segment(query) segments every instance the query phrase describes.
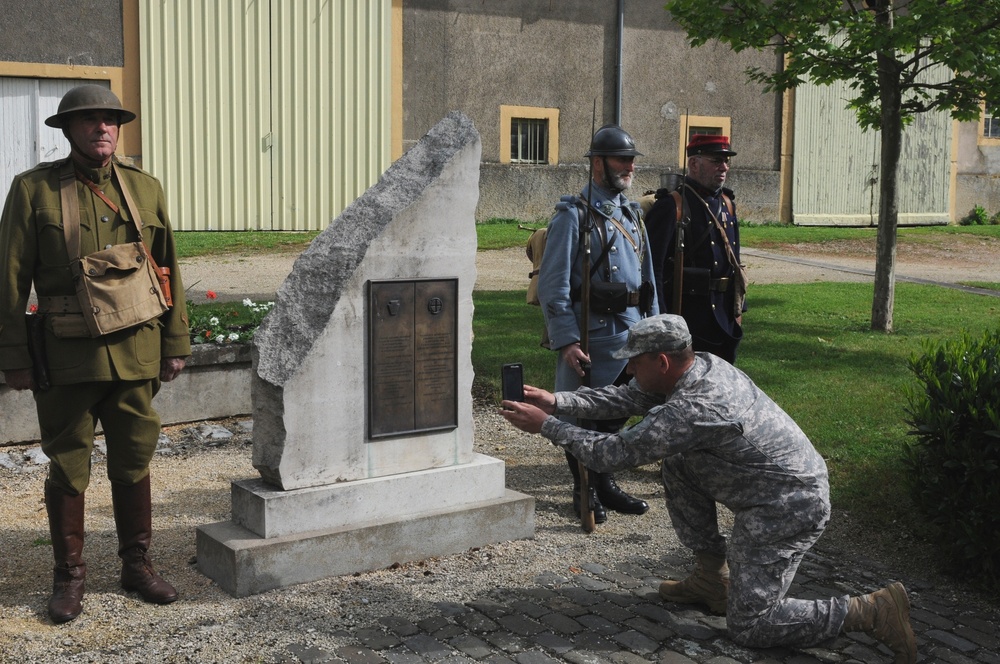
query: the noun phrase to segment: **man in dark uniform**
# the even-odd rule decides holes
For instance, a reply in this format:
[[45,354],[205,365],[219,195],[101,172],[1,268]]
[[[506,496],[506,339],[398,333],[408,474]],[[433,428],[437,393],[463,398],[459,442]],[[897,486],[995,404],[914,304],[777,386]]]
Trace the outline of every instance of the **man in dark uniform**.
[[[683,315],[691,332],[695,350],[709,352],[734,364],[738,345],[743,335],[741,324],[744,307],[736,304],[736,279],[740,254],[739,233],[732,191],[724,186],[731,157],[736,155],[727,136],[713,135],[695,135],[687,146],[688,172],[678,192],[660,190],[646,220],[650,241],[661,311]],[[687,221],[683,226],[683,273],[679,303],[676,296],[675,262],[677,258],[677,230],[678,208]],[[738,265],[732,265],[731,255]]]
[[[160,420],[151,403],[162,382],[175,379],[191,351],[185,302],[163,190],[155,178],[114,158],[120,126],[135,118],[109,89],[88,83],[66,92],[56,113],[45,124],[62,130],[71,145],[69,158],[40,165],[14,178],[0,221],[0,254],[6,260],[0,273],[0,367],[10,388],[33,390],[42,438],[42,451],[51,459],[44,492],[55,561],[53,591],[47,609],[54,623],[72,621],[82,610],[86,568],[82,555],[84,536],[84,496],[89,480],[96,423],[101,421],[107,445],[107,467],[122,563],[121,586],[139,592],[145,601],[164,604],[177,600],[177,591],[156,573],[147,553],[151,538],[151,500],[149,466],[160,433]],[[64,226],[79,218],[79,256],[141,239],[123,192],[123,183],[134,199],[143,241],[156,264],[169,270],[174,306],[160,316],[137,325],[96,337],[87,332],[71,269],[76,257],[69,255]],[[50,386],[37,385],[32,372],[39,353],[30,353],[25,314],[32,285],[36,291],[41,315]],[[63,199],[61,189],[63,180],[71,190]],[[63,200],[77,209],[63,210]]]

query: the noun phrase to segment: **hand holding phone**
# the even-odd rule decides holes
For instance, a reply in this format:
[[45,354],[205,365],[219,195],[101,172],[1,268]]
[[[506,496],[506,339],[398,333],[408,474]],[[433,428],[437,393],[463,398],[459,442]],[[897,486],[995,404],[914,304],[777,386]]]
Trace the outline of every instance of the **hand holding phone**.
[[509,363],[502,366],[502,400],[524,402],[523,365],[519,363]]

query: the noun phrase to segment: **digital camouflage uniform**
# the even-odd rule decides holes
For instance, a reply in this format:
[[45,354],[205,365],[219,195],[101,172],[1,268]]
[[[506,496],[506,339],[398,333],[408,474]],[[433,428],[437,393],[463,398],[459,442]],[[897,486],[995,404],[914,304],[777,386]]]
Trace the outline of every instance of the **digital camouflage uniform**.
[[[662,475],[670,517],[681,543],[694,551],[727,556],[731,572],[727,615],[728,631],[735,642],[751,647],[811,645],[838,635],[847,615],[848,597],[813,600],[790,599],[785,596],[802,557],[821,535],[830,517],[828,474],[825,462],[796,423],[740,370],[711,354],[697,353],[694,362],[667,396],[641,392],[634,380],[627,385],[556,393],[556,414],[596,419],[640,415],[642,422],[615,435],[584,430],[548,416],[540,433],[599,471],[611,471],[662,461]],[[736,517],[728,545],[717,524],[716,501],[732,511]]]

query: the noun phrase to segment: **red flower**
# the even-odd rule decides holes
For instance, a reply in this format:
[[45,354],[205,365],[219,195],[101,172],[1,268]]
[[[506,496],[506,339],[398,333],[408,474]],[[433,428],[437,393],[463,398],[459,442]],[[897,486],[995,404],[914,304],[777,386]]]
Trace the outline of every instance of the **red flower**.
[[210,330],[206,330],[205,333],[205,337],[207,338],[211,337],[212,333],[212,331]]
[[217,293],[209,289],[206,293],[206,297],[209,299],[213,299],[213,300],[217,298]]
[[35,304],[31,304],[29,307],[29,311],[32,313],[36,313],[38,310],[38,306]]

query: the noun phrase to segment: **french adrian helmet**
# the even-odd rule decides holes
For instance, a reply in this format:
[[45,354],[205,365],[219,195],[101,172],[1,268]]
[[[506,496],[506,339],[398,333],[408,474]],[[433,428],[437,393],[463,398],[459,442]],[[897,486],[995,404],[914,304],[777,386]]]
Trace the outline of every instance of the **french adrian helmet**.
[[636,148],[634,141],[630,135],[619,126],[615,124],[608,124],[603,126],[595,132],[589,149],[584,157],[597,156],[643,156]]

